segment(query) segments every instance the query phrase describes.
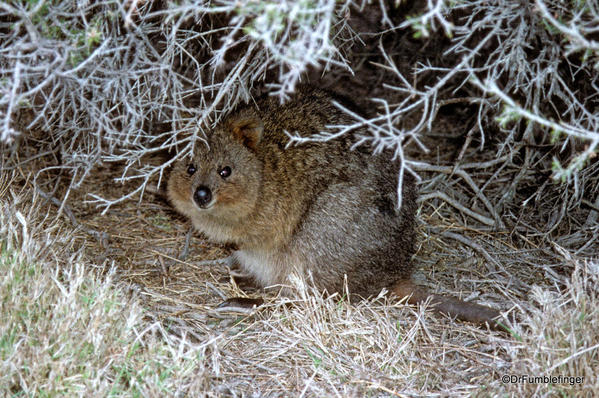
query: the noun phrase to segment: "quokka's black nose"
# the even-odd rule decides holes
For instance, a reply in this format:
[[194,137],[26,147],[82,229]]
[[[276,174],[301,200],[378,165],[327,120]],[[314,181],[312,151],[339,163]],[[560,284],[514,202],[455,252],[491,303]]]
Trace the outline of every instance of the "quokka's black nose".
[[209,188],[205,186],[202,186],[198,187],[194,194],[194,199],[197,204],[201,207],[205,207],[211,200],[212,196],[211,192]]

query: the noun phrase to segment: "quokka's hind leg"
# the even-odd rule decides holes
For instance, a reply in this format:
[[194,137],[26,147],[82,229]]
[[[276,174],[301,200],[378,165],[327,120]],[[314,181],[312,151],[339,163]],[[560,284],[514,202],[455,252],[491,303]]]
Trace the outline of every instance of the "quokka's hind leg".
[[264,303],[264,299],[260,297],[255,298],[241,297],[232,297],[220,303],[216,308],[220,310],[230,310],[236,312],[245,312],[251,310],[255,307],[259,307]]
[[487,324],[492,328],[498,330],[506,330],[506,327],[501,324],[501,315],[499,311],[482,305],[463,301],[453,297],[448,297],[428,292],[425,288],[416,285],[410,280],[402,280],[391,287],[391,292],[399,298],[407,297],[407,302],[414,305],[429,300],[431,305],[436,311],[454,316],[458,319],[482,325]]

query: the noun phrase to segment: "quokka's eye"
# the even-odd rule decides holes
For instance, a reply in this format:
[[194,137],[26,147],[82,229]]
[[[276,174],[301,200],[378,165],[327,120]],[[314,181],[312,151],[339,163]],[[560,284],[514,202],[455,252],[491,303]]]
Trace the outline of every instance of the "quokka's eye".
[[195,166],[190,164],[190,166],[189,164],[187,168],[187,172],[190,176],[193,175],[196,171],[196,170]]
[[231,168],[228,166],[226,166],[219,171],[219,175],[224,179],[230,176],[232,172]]

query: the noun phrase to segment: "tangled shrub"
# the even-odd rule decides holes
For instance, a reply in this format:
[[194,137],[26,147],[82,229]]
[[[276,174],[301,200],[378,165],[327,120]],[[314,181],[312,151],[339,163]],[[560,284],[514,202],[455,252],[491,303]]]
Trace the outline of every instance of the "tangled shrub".
[[[394,149],[405,171],[422,171],[422,163],[404,157],[403,146],[410,139],[423,151],[428,150],[420,136],[433,128],[443,107],[464,103],[475,120],[467,130],[466,146],[478,141],[481,151],[490,139],[498,144],[493,148],[498,159],[507,154],[506,162],[523,156],[522,169],[551,170],[556,180],[576,184],[575,196],[559,200],[580,202],[589,183],[596,180],[592,161],[599,139],[599,113],[597,109],[599,43],[595,39],[599,15],[596,1],[537,1],[533,4],[514,0],[372,2],[350,0],[244,1],[223,0],[218,2],[115,0],[72,2],[53,0],[23,0],[0,4],[0,121],[0,139],[14,153],[20,141],[32,139],[41,153],[59,155],[58,167],[70,170],[71,187],[77,187],[98,162],[123,162],[125,166],[120,181],[139,180],[138,187],[122,198],[103,198],[93,194],[94,201],[105,207],[140,194],[154,176],[160,181],[175,157],[155,167],[142,160],[145,156],[168,149],[184,156],[221,115],[262,87],[284,99],[300,81],[316,70],[344,85],[338,77],[344,74],[366,81],[375,70],[378,87],[375,109],[367,118],[355,115],[355,124],[336,127],[333,133],[312,137],[317,140],[352,133],[357,127],[367,125],[371,134],[360,141],[373,143],[375,150]],[[412,63],[403,62],[405,38],[418,43],[436,42],[435,53],[411,51]],[[493,204],[496,219],[524,177],[519,174],[499,203]]]

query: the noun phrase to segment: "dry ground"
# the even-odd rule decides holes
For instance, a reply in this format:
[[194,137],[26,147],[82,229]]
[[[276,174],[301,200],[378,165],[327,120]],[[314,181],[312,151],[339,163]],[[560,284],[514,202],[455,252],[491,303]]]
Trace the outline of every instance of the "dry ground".
[[[425,306],[415,307],[373,299],[351,304],[339,296],[324,299],[297,281],[295,300],[267,296],[267,306],[246,314],[223,313],[215,307],[226,297],[245,294],[231,282],[224,260],[229,251],[190,231],[188,221],[177,215],[162,197],[148,192],[141,202],[131,201],[112,207],[104,214],[85,201],[90,190],[113,198],[125,193],[129,187],[112,183],[121,172],[120,165],[108,165],[94,172],[80,189],[70,192],[68,204],[56,220],[57,206],[42,197],[33,198],[31,173],[42,165],[32,162],[2,173],[3,258],[20,258],[17,262],[6,261],[3,292],[0,391],[6,396],[67,394],[129,396],[421,396],[592,396],[599,388],[597,373],[599,366],[599,264],[574,256],[554,242],[517,232],[497,232],[473,222],[443,201],[428,199],[420,204],[416,281],[436,292],[472,300],[515,314],[520,321],[512,327],[512,333],[493,332],[428,312]],[[504,375],[582,377],[552,383],[525,380],[507,384],[501,380]],[[104,303],[104,309],[83,323],[83,314],[66,324],[55,319],[86,313],[89,300],[79,300],[89,296]],[[90,355],[57,356],[54,340],[92,342],[72,350]],[[36,314],[26,303],[35,302],[38,282],[48,309],[26,321],[21,313]],[[442,172],[428,175],[420,186],[424,196],[429,194]],[[15,276],[25,263],[33,267],[28,278]],[[55,239],[40,252],[39,247],[45,235]],[[189,238],[189,254],[184,260],[178,259]],[[69,309],[52,313],[56,301]],[[66,188],[58,184],[55,196],[60,197]],[[28,287],[15,294],[19,281]],[[50,336],[41,344],[40,334]]]

